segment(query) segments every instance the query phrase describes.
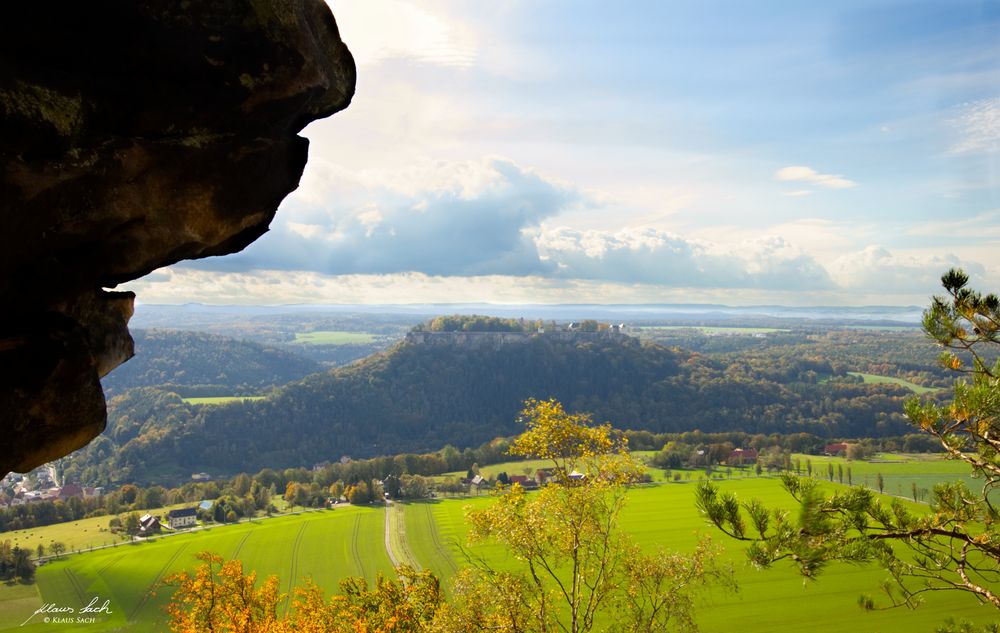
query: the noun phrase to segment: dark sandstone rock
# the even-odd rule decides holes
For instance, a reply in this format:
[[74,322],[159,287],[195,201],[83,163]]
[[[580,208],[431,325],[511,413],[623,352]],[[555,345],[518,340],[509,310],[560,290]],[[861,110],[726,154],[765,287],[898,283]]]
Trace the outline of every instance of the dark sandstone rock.
[[237,252],[266,231],[280,201],[296,187],[307,159],[307,141],[296,134],[308,123],[347,107],[355,89],[355,65],[323,0],[77,1],[23,2],[0,7],[0,434],[0,472],[24,471],[83,446],[104,428],[106,413],[99,378],[133,355],[127,328],[133,296],[103,290],[178,261]]

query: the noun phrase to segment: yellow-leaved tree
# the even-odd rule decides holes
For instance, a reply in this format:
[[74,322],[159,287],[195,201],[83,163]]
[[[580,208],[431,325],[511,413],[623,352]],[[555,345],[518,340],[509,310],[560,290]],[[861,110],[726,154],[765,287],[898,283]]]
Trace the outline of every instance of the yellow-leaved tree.
[[470,558],[473,567],[462,572],[456,581],[454,602],[442,609],[438,623],[441,630],[456,632],[494,631],[529,632],[565,631],[572,633],[611,628],[632,631],[696,630],[692,601],[699,588],[712,582],[732,586],[732,571],[719,563],[714,548],[706,542],[687,555],[642,552],[619,527],[620,515],[626,501],[627,486],[641,480],[642,468],[629,454],[625,439],[615,435],[609,425],[595,425],[589,415],[569,413],[555,400],[527,400],[520,418],[528,429],[511,444],[512,455],[549,461],[548,482],[537,493],[529,494],[518,484],[496,491],[496,500],[487,508],[468,512],[471,541],[491,540],[504,546],[521,565],[516,571],[495,569],[487,560]]
[[164,583],[175,588],[171,601],[166,608],[171,630],[180,633],[414,633],[428,631],[444,599],[437,578],[429,572],[418,572],[405,565],[397,569],[399,580],[379,575],[370,589],[363,578],[348,578],[341,582],[339,594],[327,599],[323,590],[311,582],[296,589],[291,611],[279,616],[279,607],[288,596],[278,592],[278,576],[270,576],[257,589],[255,572],[244,573],[242,563],[237,560],[225,561],[215,553],[203,552],[197,555],[203,562],[193,573],[185,571],[168,577]]

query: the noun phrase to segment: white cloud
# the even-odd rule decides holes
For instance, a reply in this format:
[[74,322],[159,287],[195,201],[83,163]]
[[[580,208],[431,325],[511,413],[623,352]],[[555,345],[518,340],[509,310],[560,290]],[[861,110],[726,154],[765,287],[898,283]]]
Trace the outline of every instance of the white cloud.
[[550,266],[540,258],[527,231],[583,200],[576,190],[502,158],[487,157],[477,161],[424,161],[394,172],[364,171],[353,173],[331,164],[321,164],[304,179],[302,188],[286,201],[268,233],[240,254],[189,263],[185,267],[222,270],[278,269],[311,271],[328,274],[351,274],[420,272],[432,275],[522,275],[545,272]]
[[826,289],[834,287],[824,269],[810,256],[781,238],[770,236],[727,245],[689,239],[667,232],[651,228],[627,228],[613,233],[594,230],[580,231],[565,227],[556,227],[540,231],[535,238],[539,253],[547,261],[556,265],[555,275],[567,278],[601,280],[625,283],[661,284],[680,287],[703,288],[812,289]]
[[858,184],[840,175],[826,174],[822,174],[807,166],[789,166],[777,170],[774,175],[777,180],[788,182],[803,182],[833,189],[843,189],[856,187]]
[[972,153],[995,152],[1000,150],[1000,96],[971,102],[962,105],[959,114],[952,122],[958,134],[957,140],[950,150],[955,153]]
[[471,29],[453,18],[432,11],[427,7],[400,0],[359,0],[349,1],[327,0],[337,17],[342,38],[351,50],[359,67],[374,66],[391,59],[403,59],[420,63],[464,68],[475,64],[478,50],[478,39]]
[[890,294],[912,293],[927,296],[940,292],[940,276],[950,268],[960,267],[970,274],[981,277],[986,273],[985,268],[977,262],[963,260],[952,254],[923,256],[895,254],[879,245],[870,245],[862,250],[844,255],[831,263],[828,268],[833,279],[845,290],[874,293],[883,292]]

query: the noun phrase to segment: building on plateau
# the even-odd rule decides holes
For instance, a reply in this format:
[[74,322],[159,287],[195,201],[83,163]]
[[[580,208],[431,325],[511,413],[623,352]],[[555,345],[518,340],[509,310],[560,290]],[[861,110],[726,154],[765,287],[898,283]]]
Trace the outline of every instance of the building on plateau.
[[176,529],[195,525],[197,521],[197,507],[186,508],[170,510],[167,515],[167,522],[170,528]]

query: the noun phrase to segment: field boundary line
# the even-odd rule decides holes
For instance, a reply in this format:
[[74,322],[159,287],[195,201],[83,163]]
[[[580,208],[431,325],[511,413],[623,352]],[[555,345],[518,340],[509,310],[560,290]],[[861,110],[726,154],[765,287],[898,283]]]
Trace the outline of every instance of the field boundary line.
[[139,602],[128,615],[127,622],[134,622],[135,618],[146,604],[151,596],[153,591],[166,573],[169,568],[179,557],[189,544],[186,542],[179,547],[161,569]]

